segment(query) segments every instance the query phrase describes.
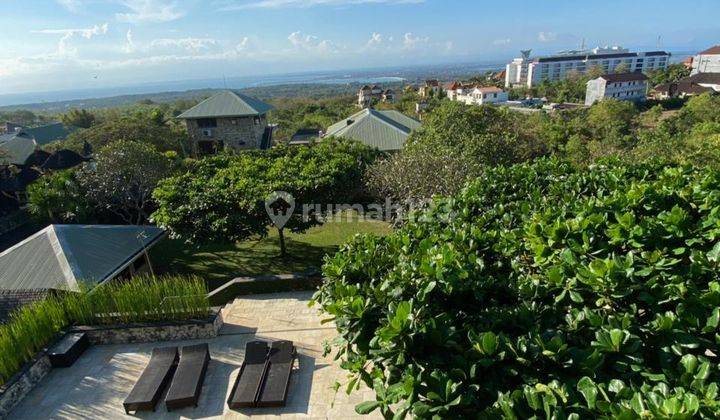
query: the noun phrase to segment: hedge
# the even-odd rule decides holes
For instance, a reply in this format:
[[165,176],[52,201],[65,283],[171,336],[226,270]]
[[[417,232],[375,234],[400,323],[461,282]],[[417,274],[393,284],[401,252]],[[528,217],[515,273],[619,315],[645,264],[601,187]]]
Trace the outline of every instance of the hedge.
[[62,330],[71,325],[127,324],[132,323],[207,318],[210,313],[210,309],[205,282],[197,278],[167,277],[159,278],[141,277],[124,282],[116,281],[105,284],[89,292],[63,294],[49,297],[22,307],[13,313],[5,324],[0,325],[0,386],[4,383],[38,352],[50,343]]
[[582,169],[551,160],[490,169],[455,197],[436,200],[432,208],[388,237],[358,236],[327,261],[323,271],[327,279],[313,299],[334,320],[341,337],[334,347],[343,367],[353,374],[346,390],[353,392],[362,381],[375,390],[376,399],[356,406],[362,415],[378,409],[385,417],[452,418],[720,418],[718,357],[720,338],[720,171],[658,164],[628,165],[611,162]]

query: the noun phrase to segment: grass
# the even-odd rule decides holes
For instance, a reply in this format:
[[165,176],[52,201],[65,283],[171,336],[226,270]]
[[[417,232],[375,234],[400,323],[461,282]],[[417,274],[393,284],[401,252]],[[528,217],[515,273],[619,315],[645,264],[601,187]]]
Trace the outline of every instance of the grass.
[[73,293],[49,297],[22,307],[11,315],[7,323],[0,325],[0,386],[4,383],[40,350],[49,344],[64,328],[73,325],[127,324],[131,323],[205,318],[209,315],[210,309],[205,282],[195,277],[188,278],[174,277],[158,278],[143,277],[125,281],[114,281],[100,286],[91,292]]
[[167,239],[153,248],[151,252],[151,259],[157,272],[198,276],[207,280],[210,291],[236,277],[294,273],[321,267],[325,255],[335,253],[339,246],[358,233],[372,233],[384,236],[392,231],[390,225],[384,222],[359,220],[356,216],[348,220],[329,222],[300,234],[285,233],[288,257],[281,258],[277,231],[273,228],[268,237],[231,244],[212,244],[197,246],[188,245],[179,240]]

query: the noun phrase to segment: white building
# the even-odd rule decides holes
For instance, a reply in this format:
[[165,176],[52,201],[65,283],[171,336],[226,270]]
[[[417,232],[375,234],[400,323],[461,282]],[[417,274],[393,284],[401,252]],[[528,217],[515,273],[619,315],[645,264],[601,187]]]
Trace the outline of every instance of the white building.
[[564,51],[552,56],[530,58],[530,50],[522,51],[522,56],[515,59],[506,66],[505,87],[522,86],[532,87],[546,80],[553,81],[565,79],[572,72],[583,74],[595,67],[601,68],[606,74],[612,74],[619,65],[625,65],[630,72],[647,72],[652,70],[668,68],[670,53],[662,51],[642,52],[632,52],[620,46],[602,48],[598,47],[591,50],[578,50]]
[[606,99],[613,99],[621,101],[631,101],[638,102],[646,100],[647,90],[647,76],[639,72],[632,73],[622,73],[605,75],[587,82],[586,98],[585,104],[589,106],[596,102]]
[[720,73],[720,45],[710,48],[696,55],[692,61],[692,74],[705,73]]
[[481,105],[502,103],[508,101],[508,93],[497,87],[475,87],[471,88],[460,88],[456,90],[455,99],[460,102],[463,102],[469,105]]

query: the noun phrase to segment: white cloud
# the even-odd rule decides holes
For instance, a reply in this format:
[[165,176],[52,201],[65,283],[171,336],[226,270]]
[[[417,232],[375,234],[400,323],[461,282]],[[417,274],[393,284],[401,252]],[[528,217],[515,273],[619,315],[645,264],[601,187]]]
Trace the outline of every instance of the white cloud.
[[557,34],[553,32],[539,32],[538,35],[538,40],[541,42],[552,42],[556,40],[557,40]]
[[403,48],[407,50],[416,50],[428,45],[431,39],[428,37],[415,36],[413,33],[408,32],[403,37]]
[[297,31],[289,34],[288,39],[294,48],[310,52],[324,54],[337,52],[337,48],[330,40],[321,40],[316,36],[304,34],[300,31]]
[[80,11],[82,6],[82,4],[81,0],[56,0],[56,2],[69,11],[76,13]]
[[305,8],[317,6],[346,6],[370,4],[385,4],[389,5],[408,4],[416,4],[425,3],[425,0],[248,0],[244,1],[230,0],[224,0],[217,3],[220,7],[220,10],[228,11],[229,10],[238,10],[260,8],[272,9],[287,8]]
[[186,38],[174,39],[167,38],[163,39],[158,39],[154,40],[149,44],[151,49],[159,48],[163,49],[170,48],[175,48],[185,50],[189,52],[199,52],[210,48],[217,45],[218,43],[215,39],[207,38]]
[[128,30],[126,34],[126,43],[124,47],[122,49],[127,55],[136,51],[136,48],[133,40],[132,31],[133,30],[129,29]]
[[243,37],[243,39],[237,44],[236,49],[238,51],[245,51],[249,49],[251,45],[250,46],[251,43],[249,37]]
[[116,13],[117,20],[130,23],[155,22],[167,22],[176,20],[184,16],[185,12],[178,9],[176,2],[164,0],[120,0],[120,3],[130,11],[126,13]]
[[509,38],[506,38],[502,39],[497,39],[492,42],[494,46],[502,46],[511,44],[512,40]]
[[76,35],[83,37],[81,38],[90,39],[94,37],[94,36],[107,34],[109,25],[105,23],[101,25],[95,25],[91,28],[79,29],[46,29],[31,31],[33,33],[62,35],[58,42],[57,51],[51,55],[65,56],[76,55],[78,50],[68,45],[69,41]]

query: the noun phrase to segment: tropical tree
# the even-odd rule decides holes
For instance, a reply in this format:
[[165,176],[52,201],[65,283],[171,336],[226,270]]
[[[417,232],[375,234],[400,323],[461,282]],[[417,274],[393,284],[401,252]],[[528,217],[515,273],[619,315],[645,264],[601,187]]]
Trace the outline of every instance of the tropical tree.
[[95,121],[95,115],[88,111],[84,109],[71,109],[67,114],[62,115],[61,119],[64,124],[70,126],[82,128],[90,128]]
[[[362,189],[361,177],[365,168],[377,155],[373,150],[357,142],[327,139],[311,147],[280,147],[267,151],[247,152],[234,155],[225,154],[204,159],[193,164],[187,172],[162,181],[153,195],[159,206],[152,216],[154,222],[170,230],[172,235],[192,243],[213,242],[235,242],[258,236],[266,236],[274,224],[278,231],[282,256],[286,255],[284,231],[302,232],[322,221],[316,205],[350,203]],[[270,214],[279,216],[274,221]],[[283,194],[275,195],[276,191],[290,194]]]
[[27,193],[28,209],[35,219],[43,223],[89,223],[93,218],[93,206],[77,180],[77,170],[69,170],[50,173],[43,176],[28,186]]
[[160,180],[172,174],[173,164],[168,157],[147,144],[128,141],[117,141],[103,148],[96,154],[94,162],[85,165],[78,174],[78,180],[88,200],[94,203],[100,211],[111,213],[127,224],[141,224],[147,222],[154,207],[152,199],[152,193]]

